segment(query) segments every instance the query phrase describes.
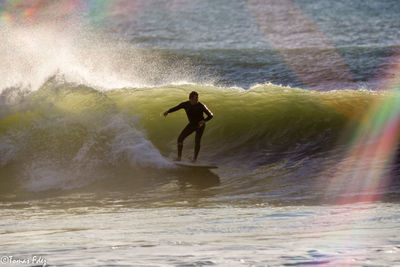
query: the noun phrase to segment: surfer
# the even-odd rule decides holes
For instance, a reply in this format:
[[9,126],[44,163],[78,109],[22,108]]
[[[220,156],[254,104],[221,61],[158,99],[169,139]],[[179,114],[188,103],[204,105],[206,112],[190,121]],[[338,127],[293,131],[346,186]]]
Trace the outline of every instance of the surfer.
[[[193,163],[196,162],[197,158],[200,148],[200,141],[205,128],[205,122],[210,120],[214,117],[212,113],[205,105],[198,101],[198,92],[192,91],[189,95],[189,101],[185,101],[174,107],[164,112],[165,117],[170,113],[174,112],[180,109],[185,109],[189,122],[180,134],[177,141],[178,143],[178,156],[174,161],[180,161],[182,153],[183,146],[183,142],[185,138],[195,131],[196,132],[195,139],[195,143],[194,156],[192,160]],[[203,113],[207,113],[207,118],[204,118]]]

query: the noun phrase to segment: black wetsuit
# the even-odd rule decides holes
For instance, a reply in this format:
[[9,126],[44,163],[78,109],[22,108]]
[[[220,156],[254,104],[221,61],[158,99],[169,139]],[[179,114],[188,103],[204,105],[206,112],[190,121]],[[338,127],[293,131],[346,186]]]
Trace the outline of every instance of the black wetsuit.
[[[178,158],[181,158],[182,150],[183,146],[183,142],[186,137],[195,131],[196,131],[195,142],[195,148],[194,159],[196,159],[200,149],[200,141],[205,128],[205,124],[199,128],[199,122],[202,120],[208,121],[213,118],[213,115],[209,109],[203,104],[199,102],[194,105],[191,104],[189,100],[178,105],[168,110],[168,113],[174,112],[180,109],[185,109],[189,122],[185,128],[183,129],[178,138]],[[203,113],[207,113],[207,118],[204,118]]]

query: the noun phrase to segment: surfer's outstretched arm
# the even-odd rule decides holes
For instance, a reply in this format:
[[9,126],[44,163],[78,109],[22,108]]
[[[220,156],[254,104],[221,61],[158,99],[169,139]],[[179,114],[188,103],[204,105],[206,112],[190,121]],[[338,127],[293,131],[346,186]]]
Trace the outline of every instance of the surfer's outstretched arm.
[[178,105],[172,108],[171,108],[164,112],[164,116],[167,116],[169,112],[170,113],[174,112],[182,108],[184,108],[184,103],[186,102],[183,102]]

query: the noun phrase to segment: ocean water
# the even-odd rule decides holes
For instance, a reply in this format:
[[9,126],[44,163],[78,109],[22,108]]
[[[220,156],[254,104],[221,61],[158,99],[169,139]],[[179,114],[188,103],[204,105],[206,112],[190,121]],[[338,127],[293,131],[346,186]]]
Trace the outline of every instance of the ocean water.
[[[261,0],[209,1],[168,0],[150,1],[10,1],[0,1],[0,203],[0,266],[279,266],[306,265],[347,266],[400,266],[400,144],[400,56],[400,5],[395,1]],[[176,167],[171,160],[176,156],[176,139],[187,122],[183,110],[163,117],[164,111],[185,100],[193,89],[199,93],[199,98],[214,114],[203,135],[199,162],[217,164],[218,170],[195,170]],[[190,136],[185,140],[183,156],[186,160],[193,155],[194,137]]]

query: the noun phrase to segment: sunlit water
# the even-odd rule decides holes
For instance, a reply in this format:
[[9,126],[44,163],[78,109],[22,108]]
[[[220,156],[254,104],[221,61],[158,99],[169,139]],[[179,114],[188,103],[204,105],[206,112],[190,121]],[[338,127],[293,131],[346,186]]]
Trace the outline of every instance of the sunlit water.
[[236,266],[273,266],[310,265],[323,264],[329,266],[394,266],[400,264],[400,222],[399,205],[385,203],[344,205],[340,206],[272,206],[267,204],[243,205],[209,205],[199,202],[196,207],[191,203],[180,202],[171,207],[155,204],[141,209],[129,200],[107,199],[97,199],[87,196],[79,202],[79,195],[61,198],[1,205],[1,256],[13,256],[18,259],[31,259],[35,256],[44,258],[49,266],[194,266],[213,265]]

